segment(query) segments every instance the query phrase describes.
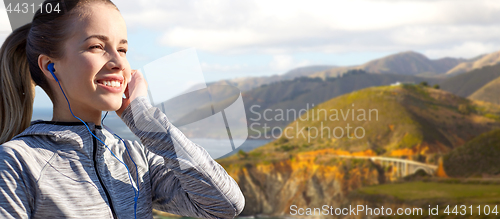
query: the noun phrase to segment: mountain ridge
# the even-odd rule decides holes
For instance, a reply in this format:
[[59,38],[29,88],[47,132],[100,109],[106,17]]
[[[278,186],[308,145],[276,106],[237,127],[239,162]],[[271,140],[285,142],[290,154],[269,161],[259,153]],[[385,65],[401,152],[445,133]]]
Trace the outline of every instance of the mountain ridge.
[[474,100],[484,101],[500,105],[500,95],[498,95],[500,92],[500,76],[495,79],[491,81],[477,90],[469,96],[467,97]]
[[498,52],[495,52],[479,56],[470,60],[466,62],[461,63],[457,65],[453,68],[446,72],[446,76],[452,76],[460,74],[485,67],[486,66],[490,66],[495,65],[500,63],[500,51],[496,51]]
[[461,63],[467,61],[466,59],[448,57],[432,60],[417,52],[411,51],[405,51],[373,60],[361,65],[348,67],[342,67],[334,68],[321,72],[310,75],[310,77],[319,77],[323,78],[328,77],[335,77],[342,74],[348,70],[357,69],[363,70],[371,73],[384,74],[390,73],[393,74],[416,75],[428,75],[433,76],[445,74],[449,70]]
[[[499,57],[500,51],[489,54],[482,55],[469,59],[446,57],[435,59],[430,59],[420,53],[412,51],[405,51],[372,60],[360,65],[346,66],[318,65],[306,66],[292,69],[282,74],[275,74],[270,76],[242,77],[221,80],[207,83],[207,85],[213,84],[220,85],[230,85],[238,87],[241,91],[247,91],[265,84],[286,80],[292,80],[295,78],[304,76],[325,78],[330,77],[337,77],[351,70],[363,70],[372,73],[385,74],[390,73],[395,74],[414,75],[424,77],[450,77],[459,75],[465,72],[493,64],[497,62],[493,57]],[[200,85],[194,85],[193,87],[206,86],[204,84]],[[474,67],[469,69],[469,65]]]
[[444,80],[440,85],[441,89],[448,91],[462,97],[467,97],[471,95],[486,85],[491,81],[495,80],[496,78],[500,77],[500,64],[490,66],[485,66],[481,68],[475,69],[468,72],[450,77]]

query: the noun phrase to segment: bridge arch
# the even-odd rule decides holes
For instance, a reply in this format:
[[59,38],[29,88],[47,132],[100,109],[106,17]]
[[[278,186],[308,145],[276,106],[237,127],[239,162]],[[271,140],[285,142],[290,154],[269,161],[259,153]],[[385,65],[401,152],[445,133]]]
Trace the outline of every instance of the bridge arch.
[[368,159],[374,162],[378,163],[383,167],[392,167],[394,172],[392,173],[397,177],[403,177],[417,173],[420,170],[424,171],[427,174],[431,176],[435,174],[438,167],[435,165],[405,159],[389,157],[377,156],[363,156],[341,155],[337,155],[337,157],[351,159]]
[[429,175],[433,175],[434,173],[435,172],[427,168],[422,167],[418,167],[414,169],[410,174],[411,175],[415,174],[419,171],[421,170],[422,171]]

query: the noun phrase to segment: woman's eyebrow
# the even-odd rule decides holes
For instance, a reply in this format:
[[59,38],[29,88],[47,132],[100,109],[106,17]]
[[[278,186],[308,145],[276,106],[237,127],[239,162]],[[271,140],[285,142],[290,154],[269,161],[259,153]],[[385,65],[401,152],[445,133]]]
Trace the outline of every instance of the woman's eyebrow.
[[[88,39],[95,38],[99,39],[103,41],[107,41],[110,39],[106,36],[102,35],[92,35],[88,37],[82,42],[84,42],[88,40]],[[120,44],[128,44],[128,41],[126,39],[122,39],[120,42]]]

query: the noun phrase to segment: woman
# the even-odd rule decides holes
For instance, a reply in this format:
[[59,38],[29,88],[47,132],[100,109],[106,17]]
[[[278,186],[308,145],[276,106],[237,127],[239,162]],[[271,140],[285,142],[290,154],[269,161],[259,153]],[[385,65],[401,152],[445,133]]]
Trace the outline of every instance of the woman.
[[[175,127],[171,124],[162,112],[151,106],[146,97],[147,85],[141,73],[131,69],[126,58],[127,44],[126,25],[115,5],[110,0],[46,0],[44,4],[60,5],[60,13],[42,13],[37,11],[31,23],[17,29],[5,40],[0,52],[0,113],[0,218],[152,218],[152,209],[188,216],[210,218],[232,218],[239,214],[244,206],[244,198],[236,182],[208,154],[204,149],[190,141]],[[102,111],[115,111],[142,142],[118,140],[107,130],[101,127],[100,120]],[[48,95],[53,103],[53,121],[35,121],[30,123],[34,97],[33,83],[41,87]]]

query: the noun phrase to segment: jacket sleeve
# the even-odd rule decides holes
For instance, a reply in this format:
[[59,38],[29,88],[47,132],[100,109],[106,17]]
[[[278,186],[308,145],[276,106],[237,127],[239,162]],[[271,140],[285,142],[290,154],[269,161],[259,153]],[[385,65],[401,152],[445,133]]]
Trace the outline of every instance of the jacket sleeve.
[[208,218],[233,218],[242,212],[245,202],[244,197],[239,187],[232,177],[228,175],[224,168],[211,158],[206,150],[191,141],[169,121],[165,114],[151,105],[146,97],[139,97],[132,101],[122,114],[121,118],[135,135],[139,137],[142,143],[148,151],[158,156],[149,161],[154,207],[160,210],[185,216]]
[[18,159],[19,155],[14,150],[1,144],[0,149],[0,218],[27,218],[31,217],[32,203],[32,191],[33,185],[31,185],[28,171],[22,161]]

